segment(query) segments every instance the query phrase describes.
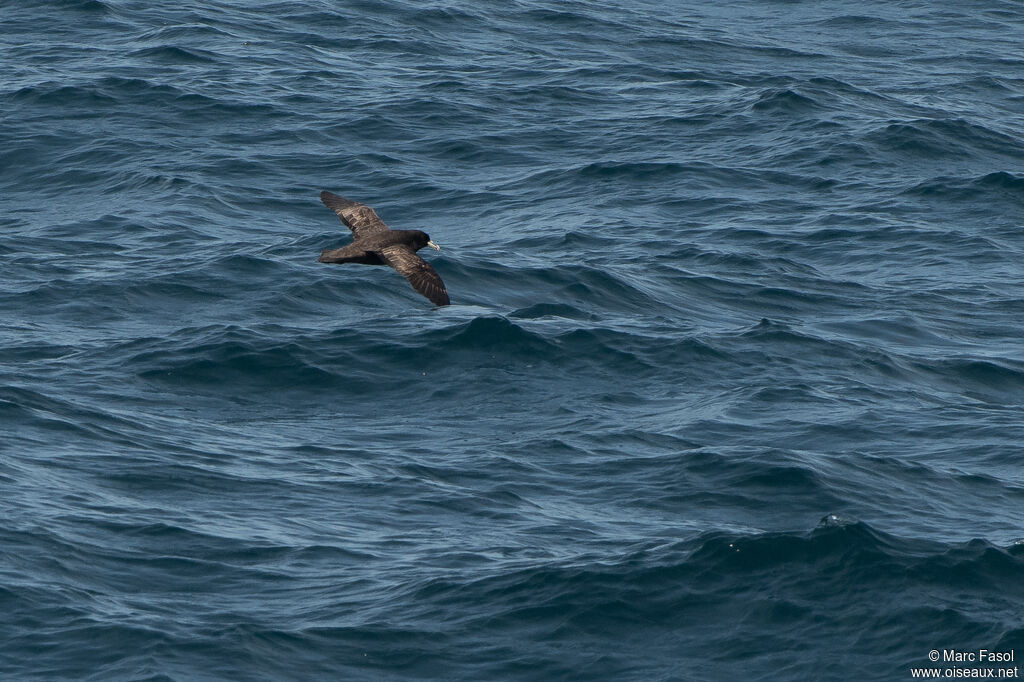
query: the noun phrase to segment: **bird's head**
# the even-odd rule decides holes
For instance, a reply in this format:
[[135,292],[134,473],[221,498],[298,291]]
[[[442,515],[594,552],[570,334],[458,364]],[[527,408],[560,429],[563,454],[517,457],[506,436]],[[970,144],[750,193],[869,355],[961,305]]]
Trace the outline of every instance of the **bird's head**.
[[438,251],[441,250],[440,246],[433,242],[430,238],[428,234],[420,231],[416,236],[417,250],[426,246],[428,246]]

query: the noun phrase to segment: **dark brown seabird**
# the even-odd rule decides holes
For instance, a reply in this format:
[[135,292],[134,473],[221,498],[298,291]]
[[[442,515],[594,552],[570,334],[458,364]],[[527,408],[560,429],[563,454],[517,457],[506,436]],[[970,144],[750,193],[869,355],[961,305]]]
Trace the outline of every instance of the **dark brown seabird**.
[[450,305],[450,300],[444,284],[437,272],[415,252],[427,245],[439,251],[440,247],[430,240],[430,236],[420,230],[392,230],[380,219],[371,207],[339,196],[324,190],[320,196],[323,203],[334,211],[353,234],[353,243],[340,248],[322,251],[318,262],[331,263],[357,263],[375,265],[390,265],[408,280],[414,289],[438,306]]

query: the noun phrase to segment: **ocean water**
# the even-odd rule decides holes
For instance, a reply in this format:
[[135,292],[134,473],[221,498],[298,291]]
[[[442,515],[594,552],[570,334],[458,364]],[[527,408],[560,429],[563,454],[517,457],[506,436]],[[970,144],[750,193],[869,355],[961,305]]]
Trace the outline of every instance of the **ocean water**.
[[[1024,14],[1020,2],[659,2],[607,0],[204,2],[42,0],[3,4],[0,63],[0,675],[3,680],[563,679],[666,680],[907,679],[936,652],[992,650],[1024,657]],[[444,279],[454,304],[436,309],[391,269],[317,264],[319,251],[347,243],[348,231],[317,199],[322,188],[370,204],[392,228],[425,229],[444,250],[422,252]]]

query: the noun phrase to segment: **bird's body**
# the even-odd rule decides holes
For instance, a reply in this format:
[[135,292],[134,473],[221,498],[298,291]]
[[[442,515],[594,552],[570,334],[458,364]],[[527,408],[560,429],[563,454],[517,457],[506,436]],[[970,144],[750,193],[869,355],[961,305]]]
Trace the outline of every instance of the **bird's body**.
[[335,211],[341,220],[353,232],[353,242],[341,248],[323,251],[318,261],[326,263],[354,263],[391,266],[404,276],[416,290],[438,306],[450,305],[450,300],[443,282],[435,270],[415,253],[426,245],[441,250],[430,239],[429,235],[419,230],[392,230],[383,223],[372,208],[364,204],[346,199],[324,190],[320,197],[325,205]]

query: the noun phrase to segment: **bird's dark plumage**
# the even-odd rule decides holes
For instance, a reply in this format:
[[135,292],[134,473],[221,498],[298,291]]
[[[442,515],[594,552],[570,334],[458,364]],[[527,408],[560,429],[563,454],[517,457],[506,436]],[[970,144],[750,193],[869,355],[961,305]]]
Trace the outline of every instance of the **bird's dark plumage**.
[[320,195],[323,203],[334,211],[353,234],[353,242],[341,248],[323,251],[318,261],[328,263],[356,263],[391,266],[406,278],[416,290],[437,306],[450,305],[450,300],[443,282],[437,272],[425,261],[417,255],[416,251],[428,245],[439,250],[426,233],[418,230],[392,230],[379,218],[374,210],[367,205],[346,199],[325,190]]

